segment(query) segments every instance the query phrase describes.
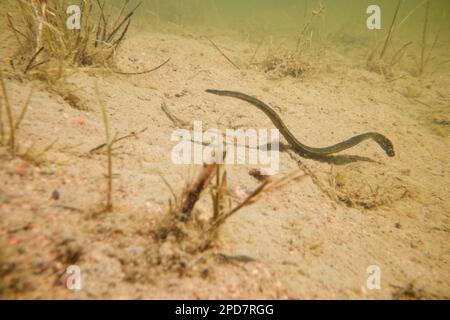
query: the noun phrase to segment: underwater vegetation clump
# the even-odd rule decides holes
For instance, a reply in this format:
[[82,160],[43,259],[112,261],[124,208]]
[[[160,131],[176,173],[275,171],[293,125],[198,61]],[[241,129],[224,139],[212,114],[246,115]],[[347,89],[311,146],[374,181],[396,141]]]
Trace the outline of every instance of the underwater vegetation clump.
[[[387,78],[394,78],[394,69],[407,54],[407,51],[413,47],[418,47],[417,53],[410,54],[415,66],[414,70],[410,73],[415,76],[421,76],[426,73],[429,66],[430,61],[434,59],[433,52],[437,45],[441,30],[436,31],[432,43],[429,39],[431,33],[430,29],[431,7],[432,2],[429,0],[425,0],[408,12],[401,19],[401,15],[403,0],[398,0],[396,4],[395,10],[386,35],[381,43],[377,43],[368,56],[366,63],[368,70],[382,74]],[[418,24],[421,25],[420,39],[406,41],[402,43],[395,39],[401,26],[419,9],[424,9],[423,21]]]
[[303,78],[306,74],[314,69],[314,64],[311,59],[311,55],[316,56],[315,50],[319,47],[323,49],[323,37],[325,33],[323,29],[324,20],[326,15],[326,8],[320,0],[316,5],[309,8],[306,2],[302,12],[304,15],[301,24],[295,26],[294,36],[287,34],[280,36],[280,44],[274,47],[273,40],[273,36],[270,36],[270,40],[269,49],[259,62],[253,63],[254,60],[267,35],[264,34],[261,41],[257,46],[249,64],[256,66],[258,70],[262,71],[272,78],[278,79],[287,77],[298,78]]
[[280,51],[269,53],[261,63],[262,70],[266,73],[276,77],[282,78],[288,76],[295,78],[301,78],[305,73],[311,69],[310,63],[304,61],[301,56],[298,52],[287,50],[283,50],[285,51]]
[[[126,36],[134,13],[140,4],[128,11],[129,0],[124,0],[120,11],[115,14],[109,11],[106,0],[87,1],[81,0],[76,3],[56,0],[40,1],[30,1],[18,0],[9,3],[7,16],[8,26],[16,38],[19,48],[17,53],[10,63],[15,70],[25,75],[31,75],[35,78],[48,81],[53,81],[62,77],[66,67],[101,66],[108,66],[112,64],[115,53]],[[69,28],[68,19],[73,19],[73,26]],[[73,7],[72,11],[67,9]]]
[[[164,182],[171,192],[173,198],[169,200],[169,206],[167,214],[161,220],[158,229],[154,234],[157,241],[162,244],[167,243],[180,247],[184,252],[192,254],[204,251],[213,247],[220,228],[229,218],[239,211],[259,201],[265,195],[278,191],[293,181],[301,180],[307,176],[301,172],[297,171],[276,180],[263,174],[257,177],[260,182],[254,190],[241,195],[234,191],[228,184],[227,171],[225,165],[216,163],[204,164],[196,178],[185,185],[180,195],[177,195],[167,181],[161,176]],[[200,209],[197,204],[206,200],[211,207],[211,214]],[[256,177],[255,173],[248,173]],[[209,192],[210,199],[206,196]]]

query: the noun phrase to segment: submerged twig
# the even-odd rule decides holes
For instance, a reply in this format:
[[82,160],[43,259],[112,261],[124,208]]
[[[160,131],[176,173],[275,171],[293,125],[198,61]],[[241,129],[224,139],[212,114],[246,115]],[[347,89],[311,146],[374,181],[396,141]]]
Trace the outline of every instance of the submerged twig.
[[19,116],[16,121],[14,126],[15,130],[18,130],[23,119],[28,108],[30,101],[31,101],[31,97],[33,93],[34,89],[34,87],[31,87],[30,91],[27,97],[24,105]]
[[15,153],[15,125],[14,127],[12,112],[7,93],[6,86],[4,81],[3,74],[1,68],[0,69],[0,84],[3,96],[4,103],[10,132],[9,137],[7,143],[9,146],[11,154],[14,155]]
[[168,59],[158,66],[153,68],[152,69],[140,72],[131,72],[113,71],[113,72],[117,74],[126,75],[138,75],[147,74],[155,71],[159,69],[169,62],[171,59],[172,58],[168,58]]
[[428,0],[426,3],[425,15],[423,28],[422,33],[422,39],[421,54],[420,67],[419,71],[420,75],[422,75],[424,70],[425,64],[425,53],[427,41],[428,25],[429,11],[430,5],[430,1]]
[[112,212],[113,208],[112,197],[112,142],[110,134],[109,122],[106,107],[102,100],[101,100],[97,82],[95,85],[95,89],[98,101],[100,105],[102,113],[105,132],[105,137],[107,149],[107,188],[106,203],[104,211],[108,212]]
[[259,50],[263,43],[265,38],[263,36],[261,40],[259,43],[258,43],[254,51],[249,63],[252,64]]
[[123,5],[122,6],[115,22],[113,25],[113,26],[117,26],[119,22],[119,21],[123,14],[128,4],[129,4],[130,0],[125,0]]
[[220,214],[214,221],[211,226],[211,229],[217,228],[227,220],[231,216],[242,208],[252,204],[257,200],[258,196],[264,193],[274,190],[278,190],[292,181],[300,179],[303,179],[307,176],[303,173],[299,174],[297,169],[295,171],[275,181],[273,181],[269,178],[265,180],[249,195],[245,199],[239,203],[232,209],[226,213]]
[[3,115],[3,103],[1,99],[0,102],[0,145],[3,145],[4,141],[4,131],[2,115]]
[[[133,131],[126,135],[122,136],[118,138],[113,139],[112,144],[114,144],[123,140],[133,137],[137,138],[139,134],[140,134],[146,131],[149,128],[145,128],[137,132]],[[88,152],[91,154],[98,151],[108,145],[106,144],[108,143],[103,143],[98,146],[94,148],[93,148]]]
[[172,195],[174,199],[174,202],[177,203],[178,203],[178,198],[175,193],[172,187],[169,183],[164,177],[161,173],[158,173],[158,174],[164,183],[168,188]]
[[205,188],[213,177],[216,171],[217,164],[213,163],[204,167],[197,179],[192,185],[188,187],[184,194],[181,205],[181,215],[178,217],[180,221],[187,222],[196,203],[199,199],[200,195]]
[[212,225],[212,228],[216,228],[222,224],[224,222],[232,215],[244,207],[252,203],[255,198],[260,194],[261,194],[270,182],[270,180],[266,180],[260,184],[251,194],[229,212],[220,216],[216,219]]
[[162,110],[166,115],[169,119],[175,126],[185,127],[189,124],[187,122],[179,118],[172,114],[168,108],[165,102],[164,101],[161,105],[161,108]]
[[397,6],[395,12],[389,29],[388,34],[386,38],[384,43],[383,48],[380,54],[380,59],[382,59],[383,58],[387,48],[391,39],[392,35],[394,29],[398,14],[401,4],[402,0],[398,0]]
[[37,57],[44,49],[44,47],[42,47],[36,51],[33,55],[26,67],[24,71],[24,74],[28,74],[27,73],[30,69]]
[[240,70],[240,68],[225,54],[211,39],[205,36],[205,37],[221,54],[225,59],[237,69]]
[[141,1],[137,6],[126,15],[120,24],[116,27],[115,27],[106,40],[106,42],[110,42],[111,40],[114,36],[127,20],[128,20],[132,17],[134,13],[139,7],[142,3]]
[[25,38],[25,40],[30,40],[27,36],[14,26],[14,24],[11,16],[9,15],[11,14],[7,14],[8,23],[10,27],[13,31],[17,41],[22,48],[24,48],[24,46],[18,35],[19,35]]
[[400,61],[404,54],[408,46],[412,44],[412,41],[410,41],[402,46],[393,56],[390,65],[392,66],[396,64],[396,63]]

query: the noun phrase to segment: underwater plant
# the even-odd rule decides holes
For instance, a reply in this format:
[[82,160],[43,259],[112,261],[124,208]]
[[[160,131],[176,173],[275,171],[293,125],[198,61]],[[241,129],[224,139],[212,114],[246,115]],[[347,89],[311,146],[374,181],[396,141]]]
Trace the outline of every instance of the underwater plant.
[[[0,69],[0,85],[3,101],[0,100],[0,145],[6,145],[10,153],[14,156],[17,151],[17,143],[16,134],[24,117],[29,105],[33,91],[33,88],[31,88],[29,93],[22,108],[18,117],[14,117],[13,113],[9,99],[6,86],[1,68]],[[3,104],[5,111],[6,115],[6,119],[7,125],[9,129],[9,134],[5,144],[5,134],[4,130],[6,126],[3,123]]]
[[[436,32],[433,41],[430,46],[428,39],[430,31],[430,23],[429,23],[431,7],[431,0],[426,0],[425,5],[424,20],[422,30],[422,37],[420,47],[420,59],[418,62],[416,58],[416,63],[418,67],[418,75],[420,76],[424,74],[430,61],[436,58],[433,54],[433,52],[436,47],[438,43],[439,38],[441,34],[442,27]],[[440,65],[444,64],[447,62],[442,62],[438,64]]]
[[[399,21],[400,15],[399,13],[403,0],[398,0],[390,26],[382,44],[378,43],[372,48],[367,60],[367,68],[372,71],[382,74],[387,78],[393,78],[393,69],[404,57],[407,50],[411,45],[416,44],[419,48],[419,53],[411,56],[415,63],[417,69],[410,73],[416,76],[421,76],[424,74],[428,64],[432,58],[432,54],[438,42],[440,34],[440,30],[436,33],[432,45],[428,40],[430,32],[430,22],[431,0],[425,0],[413,8]],[[400,27],[420,8],[424,8],[424,16],[422,29],[420,35],[420,39],[416,40],[412,40],[400,45],[393,40]]]
[[397,22],[401,5],[403,0],[398,0],[388,31],[384,39],[384,41],[381,50],[377,44],[369,55],[366,63],[368,70],[373,71],[379,73],[383,75],[387,78],[392,78],[393,76],[392,67],[397,63],[403,55],[406,49],[411,43],[408,43],[401,47],[394,55],[390,56],[390,61],[385,55],[392,46],[392,39],[398,25]]
[[[257,174],[252,170],[248,173],[261,181],[253,191],[240,194],[228,185],[226,165],[214,162],[210,164],[204,164],[197,176],[186,184],[179,197],[161,174],[162,180],[169,189],[172,197],[169,201],[168,213],[162,219],[160,225],[155,235],[159,242],[173,241],[182,246],[186,252],[191,253],[201,252],[212,247],[221,226],[232,216],[236,213],[260,200],[265,195],[278,191],[292,182],[302,180],[307,176],[301,171],[297,170],[281,178],[274,179],[263,174],[256,168]],[[203,213],[196,204],[204,200],[211,204],[212,216],[203,218]],[[209,200],[205,197],[209,193]]]
[[[118,13],[114,13],[107,9],[106,0],[99,0],[93,1],[79,0],[77,4],[63,0],[30,1],[19,0],[9,2],[8,6],[7,21],[9,28],[16,38],[19,48],[17,53],[10,63],[15,70],[27,75],[31,75],[42,80],[56,80],[62,77],[66,67],[100,66],[106,66],[111,65],[115,53],[127,34],[132,18],[140,3],[127,12],[130,0],[124,0]],[[68,28],[68,22],[70,18],[79,19],[78,27]]]

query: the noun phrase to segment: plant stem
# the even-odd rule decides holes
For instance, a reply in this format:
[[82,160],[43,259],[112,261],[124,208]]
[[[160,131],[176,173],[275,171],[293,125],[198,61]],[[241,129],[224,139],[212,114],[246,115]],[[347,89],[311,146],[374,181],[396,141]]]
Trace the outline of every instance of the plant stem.
[[401,4],[402,0],[398,0],[397,6],[395,11],[394,16],[391,23],[389,31],[387,36],[382,50],[380,54],[380,60],[383,58],[387,48],[392,36],[395,24]]
[[428,27],[428,19],[429,15],[430,1],[428,0],[426,3],[425,15],[423,28],[422,39],[421,55],[420,74],[421,75],[423,74],[425,65],[425,52],[427,39]]
[[7,118],[10,130],[10,135],[8,141],[9,146],[11,154],[14,156],[15,152],[15,127],[13,121],[12,113],[7,94],[6,87],[3,76],[2,70],[0,68],[0,83],[3,95]]
[[95,85],[95,89],[98,101],[101,107],[103,119],[107,149],[107,195],[105,211],[108,212],[112,212],[113,208],[112,199],[112,148],[113,142],[110,137],[109,121],[108,118],[106,107],[102,100],[101,100],[97,82]]

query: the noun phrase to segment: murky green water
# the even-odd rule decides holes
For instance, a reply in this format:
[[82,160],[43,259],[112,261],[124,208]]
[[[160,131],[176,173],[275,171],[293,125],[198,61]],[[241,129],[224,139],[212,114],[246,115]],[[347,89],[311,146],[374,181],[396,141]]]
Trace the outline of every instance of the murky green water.
[[[148,0],[144,2],[136,16],[134,24],[143,29],[181,31],[200,36],[205,35],[231,35],[252,43],[257,43],[264,39],[293,46],[301,40],[307,39],[310,46],[341,46],[348,49],[366,47],[367,49],[374,48],[381,51],[397,10],[398,1],[392,0],[274,0]],[[444,62],[450,58],[450,1],[444,0],[419,0],[403,0],[400,4],[386,54],[391,60],[397,54],[403,55],[407,50],[411,60],[420,61],[422,53],[427,63],[448,68],[449,64]],[[366,13],[369,5],[379,5],[381,29],[369,30],[366,21],[371,14]],[[116,6],[123,2],[116,0]]]
[[[329,51],[337,50],[369,56],[372,54],[388,66],[406,64],[409,69],[424,69],[423,64],[430,70],[450,70],[450,0],[444,0],[129,0],[109,0],[104,3],[109,10],[112,6],[118,12],[124,3],[128,3],[125,13],[142,1],[133,18],[131,30],[183,33],[199,37],[229,36],[255,47],[261,44],[302,53],[311,48],[322,49]],[[375,4],[379,10],[379,16],[374,16],[374,11],[368,12],[368,8]],[[368,28],[368,22],[379,21],[379,28],[372,29]],[[97,1],[86,1],[97,8]]]
[[[303,27],[310,20],[311,16],[319,16],[321,21],[324,33],[331,34],[338,32],[343,28],[350,28],[356,33],[367,33],[366,21],[368,17],[366,10],[369,5],[378,5],[381,10],[382,28],[381,33],[388,30],[398,2],[394,0],[324,0],[320,1],[316,0],[148,0],[143,2],[143,6],[139,14],[150,25],[168,22],[183,27],[201,26],[221,28],[225,31],[230,29],[237,30],[247,29],[255,33],[275,34],[294,33]],[[422,30],[426,8],[426,0],[404,0],[401,4],[398,16],[397,23],[401,23],[398,32],[403,36],[419,36],[418,31]],[[450,41],[450,0],[431,0],[429,16],[430,28],[430,33],[441,32],[441,40]]]

